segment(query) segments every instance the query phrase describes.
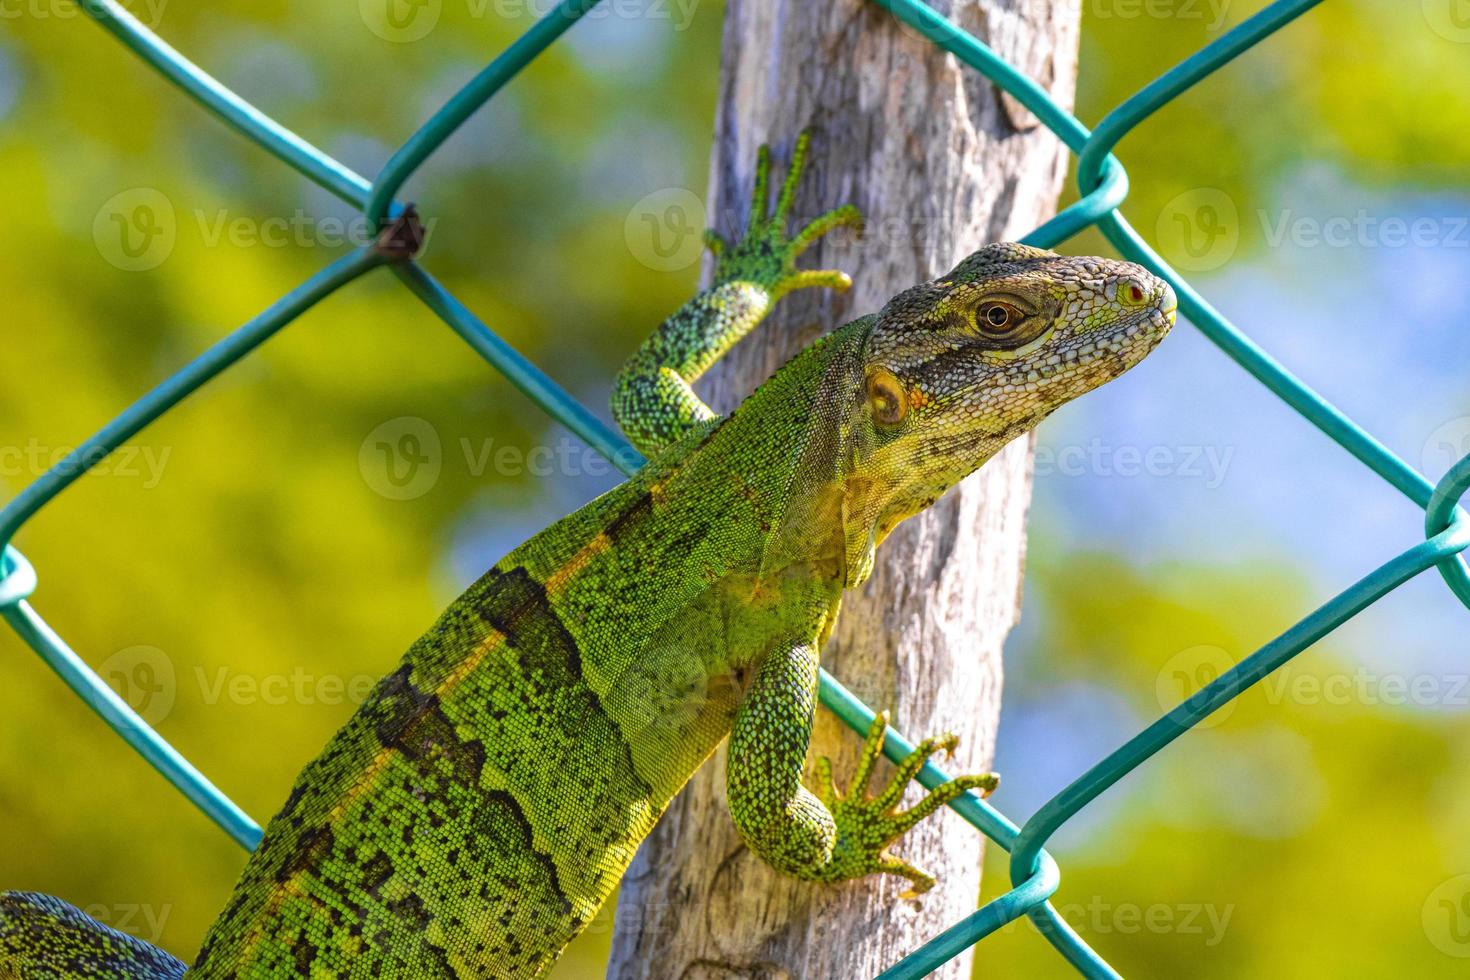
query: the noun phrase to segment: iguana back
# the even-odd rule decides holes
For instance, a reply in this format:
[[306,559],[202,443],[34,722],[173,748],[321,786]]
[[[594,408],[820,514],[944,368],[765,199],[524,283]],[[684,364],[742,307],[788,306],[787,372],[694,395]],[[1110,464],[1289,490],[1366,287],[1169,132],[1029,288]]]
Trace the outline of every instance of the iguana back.
[[[753,596],[805,431],[819,420],[817,376],[833,368],[832,350],[851,349],[859,332],[850,328],[800,356],[729,419],[702,424],[628,482],[539,533],[507,556],[456,600],[300,776],[241,878],[233,899],[211,929],[190,977],[380,976],[531,977],[543,970],[602,905],[667,804],[730,729],[743,691],[742,668],[787,624]],[[831,564],[812,589],[835,600],[842,588]],[[805,562],[805,572],[781,568],[781,576],[823,574]]]
[[[619,573],[640,556],[619,549],[651,515],[646,479],[630,483],[539,534],[487,573],[443,614],[299,778],[285,806],[269,826],[226,911],[211,930],[191,977],[308,976],[315,968],[336,976],[534,976],[599,907],[675,789],[669,775],[639,769],[632,745],[638,734],[622,730],[611,704],[641,634],[636,620],[659,617],[639,602],[643,579]],[[592,575],[612,588],[605,603],[570,614],[574,579]],[[623,648],[605,642],[613,629],[627,631]],[[680,593],[678,577],[657,579],[669,593]]]

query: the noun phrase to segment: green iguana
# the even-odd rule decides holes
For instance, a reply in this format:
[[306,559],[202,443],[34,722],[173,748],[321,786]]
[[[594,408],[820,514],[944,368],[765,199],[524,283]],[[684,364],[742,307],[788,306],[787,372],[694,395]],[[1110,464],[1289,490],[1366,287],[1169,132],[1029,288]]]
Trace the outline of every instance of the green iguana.
[[[747,846],[784,874],[829,883],[876,873],[903,875],[918,894],[934,880],[887,849],[911,827],[962,793],[994,788],[994,775],[961,776],[899,811],[903,789],[948,736],[924,740],[876,797],[867,791],[886,719],[874,723],[847,793],[839,793],[824,759],[815,793],[801,783],[817,698],[819,654],[846,590],[866,580],[882,539],[1054,409],[1137,365],[1173,326],[1176,302],[1169,285],[1134,264],[999,243],[979,249],[942,277],[910,288],[799,353],[727,417],[716,417],[689,386],[793,288],[851,285],[841,271],[797,269],[795,259],[829,229],[861,221],[850,205],[823,214],[789,238],[785,227],[809,142],[803,133],[773,211],[768,211],[769,152],[761,149],[748,232],[735,246],[709,235],[718,262],[713,285],[664,322],[627,363],[614,390],[614,416],[650,462],[638,475],[518,546],[455,601],[300,775],[186,974],[191,978],[381,977],[526,978],[541,975],[602,905],[663,810],[722,739],[731,738],[726,782],[732,816]],[[48,897],[10,892],[0,898],[0,977],[108,976],[151,980],[184,976],[184,963]]]

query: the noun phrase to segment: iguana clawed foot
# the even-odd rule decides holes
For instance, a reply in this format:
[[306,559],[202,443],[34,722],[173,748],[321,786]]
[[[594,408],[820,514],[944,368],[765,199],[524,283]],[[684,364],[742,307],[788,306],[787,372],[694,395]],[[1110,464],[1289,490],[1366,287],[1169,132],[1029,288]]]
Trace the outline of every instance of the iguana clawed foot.
[[929,792],[920,802],[908,809],[896,812],[905,789],[935,752],[942,750],[950,757],[959,740],[951,733],[925,739],[899,764],[893,780],[875,797],[869,797],[868,790],[875,765],[881,754],[888,720],[886,711],[877,715],[867,734],[865,744],[848,792],[841,795],[835,787],[830,758],[817,759],[818,795],[835,817],[837,836],[830,867],[830,880],[842,880],[872,873],[889,873],[904,876],[912,885],[901,897],[910,899],[931,889],[936,882],[929,873],[887,852],[886,847],[932,813],[974,788],[988,795],[1000,782],[994,773],[958,777]]
[[803,131],[797,139],[789,169],[779,193],[774,212],[769,211],[770,150],[764,144],[759,148],[749,222],[744,236],[733,246],[713,230],[705,232],[705,242],[718,261],[715,277],[716,283],[741,280],[760,283],[770,291],[773,299],[799,288],[822,286],[845,291],[852,283],[847,273],[833,269],[806,270],[796,268],[795,259],[830,230],[844,226],[861,229],[863,221],[860,211],[853,205],[844,205],[819,215],[791,237],[787,236],[786,227],[796,190],[804,170],[811,137],[810,131]]

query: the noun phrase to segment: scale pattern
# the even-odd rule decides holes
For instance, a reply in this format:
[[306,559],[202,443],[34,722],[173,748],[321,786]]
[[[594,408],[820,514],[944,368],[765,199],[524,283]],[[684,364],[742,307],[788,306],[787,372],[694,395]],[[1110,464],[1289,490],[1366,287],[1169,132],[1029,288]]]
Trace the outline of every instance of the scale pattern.
[[[729,416],[717,419],[688,386],[792,288],[848,285],[841,272],[796,269],[795,258],[826,230],[859,221],[854,208],[834,208],[788,239],[784,227],[809,142],[803,135],[773,212],[767,213],[768,154],[762,150],[748,236],[735,246],[710,238],[720,258],[715,284],[666,321],[629,361],[615,387],[614,411],[625,431],[656,458],[633,479],[534,536],[474,583],[412,647],[297,780],[187,974],[190,978],[387,977],[538,977],[600,908],[669,801],[725,736],[732,739],[727,781],[732,818],[752,850],[786,874],[827,883],[879,872],[905,876],[919,894],[934,880],[887,849],[910,827],[964,791],[993,789],[993,774],[959,777],[898,813],[902,791],[932,752],[953,747],[952,735],[925,740],[876,797],[867,791],[884,730],[876,723],[847,793],[837,792],[829,765],[819,760],[817,793],[802,784],[816,701],[819,656],[846,589],[863,582],[886,535],[1059,406],[1136,365],[1173,326],[1174,294],[1139,266],[1102,259],[1068,258],[1014,243],[986,246],[941,278],[903,292],[876,314],[850,322],[796,356]],[[11,897],[0,911],[0,963],[20,978],[79,975],[66,964],[98,962],[96,976],[178,976],[174,961],[115,934],[55,900]]]
[[21,892],[0,892],[0,977],[4,980],[70,980],[81,977],[114,977],[132,980],[177,980],[185,974],[185,964],[146,942],[103,925],[70,904],[50,896]]

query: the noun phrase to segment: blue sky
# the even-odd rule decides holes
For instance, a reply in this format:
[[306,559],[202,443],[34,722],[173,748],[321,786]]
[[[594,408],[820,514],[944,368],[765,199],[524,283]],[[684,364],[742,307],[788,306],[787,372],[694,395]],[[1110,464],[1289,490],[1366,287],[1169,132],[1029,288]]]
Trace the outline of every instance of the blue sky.
[[[1119,447],[1162,448],[1158,460],[1174,462],[1173,471],[1124,477],[1097,464],[1038,473],[1032,521],[1056,540],[1124,556],[1140,565],[1177,561],[1227,565],[1246,561],[1276,564],[1301,577],[1314,601],[1324,601],[1422,538],[1422,512],[1270,394],[1186,323],[1134,374],[1073,404],[1042,426],[1038,458],[1060,460],[1069,446],[1089,448],[1089,458],[1115,459]],[[1458,231],[1460,216],[1470,215],[1470,199],[1368,191],[1320,173],[1289,182],[1280,197],[1294,202],[1291,216],[1325,219],[1335,214],[1436,218],[1445,235],[1438,245],[1390,247],[1372,239],[1340,247],[1287,241],[1190,280],[1252,338],[1429,478],[1438,480],[1470,437],[1470,294],[1470,231]],[[1047,689],[1044,700],[1031,700],[1012,682],[1002,717],[997,768],[1007,775],[996,801],[1014,817],[1023,818],[1112,748],[1149,723],[1116,693],[1084,684]],[[1470,672],[1466,611],[1432,571],[1395,592],[1333,636],[1334,651],[1380,673],[1437,674]],[[1031,589],[1006,655],[1008,681],[1025,679],[1045,604]],[[1112,794],[1067,832],[1079,840],[1123,803],[1123,794]],[[1277,226],[1279,214],[1243,217]],[[1344,213],[1332,200],[1356,202]],[[1275,632],[1262,627],[1261,644]]]

